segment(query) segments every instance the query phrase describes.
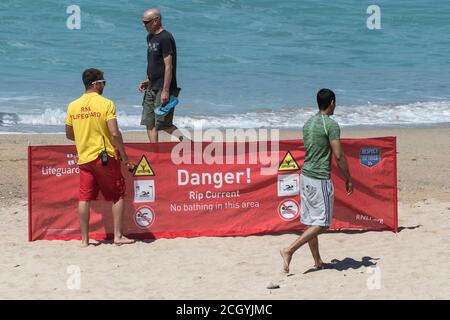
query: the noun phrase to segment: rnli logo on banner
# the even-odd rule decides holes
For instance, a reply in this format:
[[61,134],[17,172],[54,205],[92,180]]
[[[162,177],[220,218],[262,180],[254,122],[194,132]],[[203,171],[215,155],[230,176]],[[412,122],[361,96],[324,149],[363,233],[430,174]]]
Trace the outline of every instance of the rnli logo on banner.
[[76,165],[78,161],[78,155],[76,154],[66,154],[67,160],[68,165]]
[[300,209],[299,205],[295,200],[291,199],[287,200],[285,200],[280,203],[278,208],[279,214],[282,220],[289,221],[295,220],[295,219],[299,217]]
[[155,219],[155,215],[152,209],[148,207],[141,207],[135,212],[134,219],[137,226],[142,229],[146,229],[150,227],[153,223]]
[[380,148],[376,147],[366,147],[360,149],[360,163],[365,166],[370,168],[376,165],[380,162],[381,156]]

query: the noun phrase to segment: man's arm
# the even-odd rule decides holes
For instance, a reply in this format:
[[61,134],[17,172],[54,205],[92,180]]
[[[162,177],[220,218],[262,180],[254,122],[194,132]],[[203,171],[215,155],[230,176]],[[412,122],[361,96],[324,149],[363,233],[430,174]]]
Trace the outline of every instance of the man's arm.
[[117,119],[112,119],[107,121],[107,123],[108,129],[112,138],[112,142],[115,148],[119,151],[121,161],[128,165],[128,159],[123,142],[123,139],[117,123]]
[[331,144],[332,151],[337,161],[337,163],[346,180],[346,190],[348,195],[350,195],[353,191],[353,185],[347,162],[342,146],[339,139],[334,139],[330,141],[330,146]]
[[74,141],[75,141],[74,133],[73,128],[72,126],[66,124],[65,128],[66,134],[67,139]]
[[169,97],[170,85],[172,80],[173,68],[173,60],[172,55],[169,54],[169,55],[164,58],[165,69],[164,74],[164,82],[161,97],[161,103],[163,104],[168,102],[169,101]]

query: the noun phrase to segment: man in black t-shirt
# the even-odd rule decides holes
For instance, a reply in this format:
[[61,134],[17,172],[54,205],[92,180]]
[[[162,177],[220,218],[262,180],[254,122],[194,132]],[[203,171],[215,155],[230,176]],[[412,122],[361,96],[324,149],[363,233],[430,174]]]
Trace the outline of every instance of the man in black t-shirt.
[[147,40],[147,78],[139,86],[140,92],[145,92],[143,100],[143,108],[141,124],[146,126],[148,135],[150,142],[158,142],[158,131],[163,130],[169,133],[177,136],[180,141],[183,137],[180,133],[173,134],[178,128],[172,124],[173,119],[174,109],[163,115],[156,115],[154,111],[159,105],[167,103],[171,96],[178,96],[180,89],[177,85],[176,73],[177,59],[176,43],[171,33],[164,29],[161,22],[162,18],[160,13],[157,9],[153,8],[146,11],[143,16],[143,23],[148,33]]

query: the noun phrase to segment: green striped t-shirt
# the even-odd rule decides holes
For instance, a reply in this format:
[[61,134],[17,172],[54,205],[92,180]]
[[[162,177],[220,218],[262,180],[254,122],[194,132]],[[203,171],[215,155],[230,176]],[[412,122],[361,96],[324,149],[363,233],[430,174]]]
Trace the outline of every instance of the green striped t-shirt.
[[338,123],[326,115],[317,114],[308,119],[303,128],[303,135],[305,150],[305,160],[302,169],[302,173],[307,176],[318,179],[330,179],[331,163],[331,157],[332,153],[330,141],[336,139],[340,139],[340,129]]

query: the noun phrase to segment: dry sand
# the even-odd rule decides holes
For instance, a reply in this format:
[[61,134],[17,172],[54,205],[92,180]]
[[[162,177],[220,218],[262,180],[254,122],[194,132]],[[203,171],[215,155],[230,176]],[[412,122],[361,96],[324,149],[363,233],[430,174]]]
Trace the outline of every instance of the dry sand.
[[[418,128],[367,130],[344,129],[342,137],[367,137],[398,136],[399,233],[383,232],[333,232],[320,236],[320,247],[323,260],[334,262],[334,269],[308,272],[313,264],[308,247],[301,248],[293,257],[290,276],[280,274],[282,261],[277,250],[289,244],[296,238],[295,234],[237,237],[163,239],[119,247],[107,243],[83,249],[78,249],[78,241],[45,241],[27,242],[27,145],[69,144],[63,135],[0,135],[0,215],[2,219],[0,226],[0,298],[7,299],[292,299],[450,299],[450,163],[448,159],[450,154],[450,128]],[[74,285],[70,265],[80,269],[80,289],[68,289],[68,283]],[[147,141],[144,133],[126,133],[124,141]],[[301,138],[299,131],[283,131],[280,138]],[[270,290],[265,288],[271,281],[281,288]]]

